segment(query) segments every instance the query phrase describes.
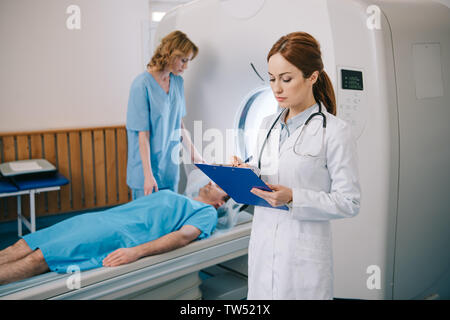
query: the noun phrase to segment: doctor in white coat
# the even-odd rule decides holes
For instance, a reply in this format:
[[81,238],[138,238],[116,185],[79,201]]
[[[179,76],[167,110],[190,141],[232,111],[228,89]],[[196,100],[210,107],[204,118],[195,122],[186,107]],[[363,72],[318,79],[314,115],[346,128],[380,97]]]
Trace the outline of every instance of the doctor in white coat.
[[[274,45],[268,55],[268,67],[272,90],[283,112],[264,118],[258,138],[258,157],[252,157],[259,162],[253,164],[260,166],[262,179],[267,182],[272,192],[252,189],[253,193],[264,199],[273,206],[288,205],[289,211],[264,207],[255,208],[249,248],[248,275],[248,299],[333,299],[332,245],[330,220],[353,217],[358,214],[360,206],[360,188],[358,179],[356,145],[349,124],[335,116],[336,110],[333,87],[323,68],[319,43],[309,33],[295,32],[282,37]],[[237,166],[247,166],[238,158],[233,156],[233,164]]]

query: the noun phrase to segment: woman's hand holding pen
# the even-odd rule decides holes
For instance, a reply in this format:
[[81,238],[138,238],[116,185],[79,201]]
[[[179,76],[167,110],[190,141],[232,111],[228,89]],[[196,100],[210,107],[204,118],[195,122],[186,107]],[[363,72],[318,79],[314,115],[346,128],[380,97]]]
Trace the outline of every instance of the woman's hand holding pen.
[[234,167],[245,167],[249,168],[250,166],[247,162],[249,161],[243,162],[239,157],[235,156],[232,156],[231,161],[231,165]]
[[[281,206],[289,203],[292,201],[293,197],[292,189],[281,185],[275,185],[267,184],[272,190],[272,192],[264,191],[256,188],[252,188],[251,192],[257,196],[262,198],[268,202],[268,203],[274,207]],[[251,167],[247,162],[251,161],[252,157],[248,158],[244,163],[238,156],[233,156],[231,160],[231,165],[235,167]]]
[[256,188],[251,188],[251,192],[257,196],[262,198],[268,202],[271,206],[276,207],[280,206],[285,205],[292,201],[293,197],[292,189],[281,185],[276,185],[266,184],[274,191],[270,192],[261,190]]

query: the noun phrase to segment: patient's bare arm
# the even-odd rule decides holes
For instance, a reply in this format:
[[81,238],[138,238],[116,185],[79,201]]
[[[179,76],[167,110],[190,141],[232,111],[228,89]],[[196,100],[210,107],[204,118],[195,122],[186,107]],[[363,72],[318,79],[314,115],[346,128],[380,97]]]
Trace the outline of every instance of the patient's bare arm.
[[199,229],[191,225],[186,225],[176,231],[172,232],[157,239],[132,248],[124,248],[118,249],[109,254],[103,261],[103,266],[112,267],[133,262],[143,257],[163,253],[185,246],[197,238],[202,233]]

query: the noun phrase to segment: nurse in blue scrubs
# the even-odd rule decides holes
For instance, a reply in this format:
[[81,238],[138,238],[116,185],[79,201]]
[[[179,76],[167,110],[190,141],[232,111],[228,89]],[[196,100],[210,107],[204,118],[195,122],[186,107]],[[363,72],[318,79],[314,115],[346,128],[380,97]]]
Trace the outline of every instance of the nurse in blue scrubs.
[[127,117],[128,152],[127,175],[127,184],[132,190],[132,196],[133,200],[161,189],[167,189],[177,192],[179,179],[179,168],[178,159],[174,159],[179,153],[180,142],[181,138],[191,153],[191,159],[194,163],[203,162],[201,155],[197,152],[188,135],[182,134],[184,127],[182,120],[186,113],[183,79],[181,75],[187,68],[188,64],[198,53],[198,47],[181,31],[174,31],[162,39],[147,67],[146,71],[136,77],[131,86],[128,104]]

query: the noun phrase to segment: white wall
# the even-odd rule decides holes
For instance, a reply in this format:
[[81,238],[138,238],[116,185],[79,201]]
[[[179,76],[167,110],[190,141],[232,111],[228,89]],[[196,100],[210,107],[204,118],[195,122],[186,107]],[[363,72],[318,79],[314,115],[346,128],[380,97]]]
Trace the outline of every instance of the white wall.
[[[125,124],[126,112],[130,84],[136,75],[144,70],[150,56],[148,42],[149,0],[0,0],[0,132],[21,131]],[[66,13],[66,9],[73,4],[78,5],[81,10],[81,30],[69,30],[66,26],[66,20],[72,15]]]
[[[178,6],[182,5],[191,1],[192,0],[149,0],[150,14],[151,18],[153,12],[162,12],[166,13],[172,9]],[[156,39],[155,34],[156,36],[156,30],[158,26],[159,22],[152,20],[149,27],[150,31],[150,52],[154,53],[153,52],[156,47],[159,43],[159,39]]]

